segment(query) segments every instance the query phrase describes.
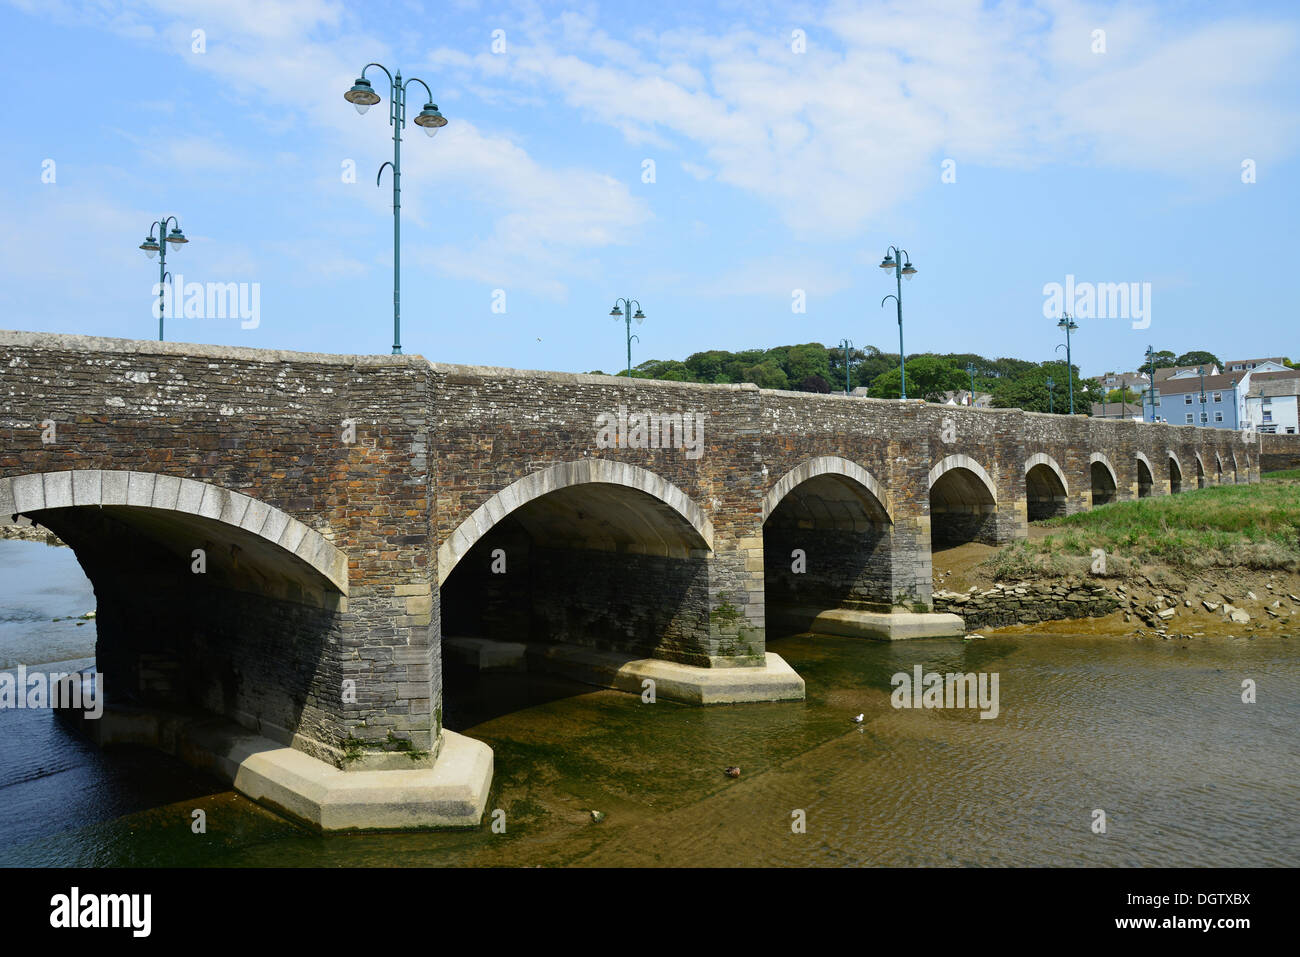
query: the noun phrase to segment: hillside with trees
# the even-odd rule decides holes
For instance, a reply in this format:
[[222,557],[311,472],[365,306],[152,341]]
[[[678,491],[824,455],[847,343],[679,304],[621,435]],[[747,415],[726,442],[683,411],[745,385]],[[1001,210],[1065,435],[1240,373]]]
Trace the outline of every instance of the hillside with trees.
[[[845,391],[846,369],[844,350],[816,342],[734,352],[718,350],[696,353],[683,360],[646,360],[633,368],[632,377],[717,384],[751,382],[762,388],[824,393]],[[975,390],[992,394],[994,407],[1047,411],[1050,407],[1046,379],[1054,379],[1055,412],[1068,411],[1069,382],[1064,361],[1037,363],[1011,358],[989,358],[976,354],[944,354],[918,353],[907,356],[907,390],[909,397],[941,402],[944,393],[971,388],[967,364],[974,365]],[[899,355],[870,346],[850,350],[848,368],[852,387],[865,386],[872,397],[893,398],[899,395]],[[1086,412],[1092,402],[1102,402],[1103,392],[1095,383],[1080,378],[1077,368],[1073,370],[1076,411]]]

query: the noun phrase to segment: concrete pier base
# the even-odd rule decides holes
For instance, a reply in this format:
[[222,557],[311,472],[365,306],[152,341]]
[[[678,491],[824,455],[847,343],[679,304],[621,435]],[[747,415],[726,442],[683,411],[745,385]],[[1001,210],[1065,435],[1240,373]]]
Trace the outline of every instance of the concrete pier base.
[[483,672],[523,672],[527,670],[527,644],[520,642],[512,642],[470,637],[442,637],[443,658]]
[[951,613],[875,612],[852,609],[837,609],[821,610],[814,608],[788,607],[771,611],[783,622],[803,630],[832,635],[890,641],[930,637],[962,637],[966,631],[963,618]]
[[301,823],[326,832],[365,830],[477,827],[481,823],[493,775],[493,752],[485,743],[445,730],[433,766],[401,770],[346,772],[306,754],[256,734],[223,718],[175,714],[148,709],[106,709],[99,720],[86,720],[77,713],[67,715],[79,729],[99,745],[132,744],[158,748],[231,783],[239,793]]
[[645,679],[653,680],[656,697],[693,704],[715,704],[771,701],[804,700],[805,682],[778,654],[766,653],[764,665],[755,667],[706,668],[651,658],[631,658],[624,654],[562,644],[528,646],[528,669],[562,675],[581,682],[640,695],[646,690]]

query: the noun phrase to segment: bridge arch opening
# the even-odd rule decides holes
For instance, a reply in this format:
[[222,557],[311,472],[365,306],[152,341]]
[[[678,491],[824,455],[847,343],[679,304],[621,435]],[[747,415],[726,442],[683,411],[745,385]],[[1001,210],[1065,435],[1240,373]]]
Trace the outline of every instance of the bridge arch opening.
[[1221,456],[1217,451],[1215,454],[1216,465],[1215,469],[1214,482],[1217,485],[1223,484],[1223,465]]
[[932,467],[929,477],[929,495],[932,544],[957,544],[973,541],[996,545],[996,493],[994,483],[982,466],[965,455],[952,455]]
[[528,670],[524,658],[546,645],[566,645],[625,654],[628,658],[657,657],[696,665],[709,664],[711,523],[685,494],[652,472],[621,463],[590,459],[537,472],[493,495],[450,535],[438,550],[443,660],[488,669],[485,647],[506,670]]
[[338,633],[348,590],[347,556],[311,528],[263,502],[213,484],[137,471],[71,470],[0,478],[0,497],[13,500],[5,507],[52,531],[70,547],[94,589],[96,601],[96,669],[107,701],[200,709],[222,714],[287,745],[298,735],[330,747],[341,735],[325,687],[338,694],[330,645]]
[[1043,453],[1037,453],[1027,461],[1025,471],[1028,521],[1036,521],[1067,513],[1068,488],[1064,474],[1054,459]]
[[1179,461],[1172,451],[1168,453],[1168,471],[1170,490],[1170,494],[1177,494],[1183,491],[1182,469]]
[[1118,483],[1115,471],[1108,459],[1100,453],[1093,453],[1090,461],[1091,503],[1093,507],[1112,502],[1116,500]]
[[1199,452],[1195,453],[1195,464],[1197,484],[1197,488],[1205,488],[1208,484],[1208,480],[1203,460]]
[[1140,452],[1136,462],[1138,485],[1137,493],[1139,498],[1151,497],[1154,483],[1150,464]]
[[893,535],[886,493],[874,476],[854,463],[837,457],[821,457],[794,468],[774,484],[765,497],[763,530],[765,606],[769,623],[779,622],[797,630],[805,626],[808,612],[840,608],[887,610],[893,605]]

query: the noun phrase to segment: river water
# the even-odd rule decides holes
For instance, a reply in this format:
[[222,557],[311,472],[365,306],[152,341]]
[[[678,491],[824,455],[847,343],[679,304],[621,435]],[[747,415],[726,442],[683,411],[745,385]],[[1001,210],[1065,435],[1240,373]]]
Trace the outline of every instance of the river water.
[[[141,749],[98,750],[63,728],[47,710],[0,710],[0,864],[237,866],[896,865],[1297,866],[1300,862],[1300,671],[1296,638],[1159,640],[1020,635],[969,642],[933,639],[889,644],[819,636],[780,637],[769,642],[807,681],[807,701],[703,708],[660,702],[537,676],[447,672],[446,725],[493,746],[497,771],[488,811],[504,810],[505,833],[494,833],[488,820],[479,831],[321,837],[293,825],[167,756]],[[0,668],[63,661],[54,671],[86,666],[94,652],[94,622],[53,621],[93,609],[94,597],[70,549],[0,540]],[[1001,714],[983,721],[976,710],[893,709],[890,676],[916,666],[939,672],[997,672]],[[206,811],[207,834],[191,833],[192,810]],[[1257,682],[1258,703],[1240,701],[1245,678]],[[1095,810],[1105,811],[1106,833],[1094,833]],[[738,780],[722,773],[730,764],[742,768]]]

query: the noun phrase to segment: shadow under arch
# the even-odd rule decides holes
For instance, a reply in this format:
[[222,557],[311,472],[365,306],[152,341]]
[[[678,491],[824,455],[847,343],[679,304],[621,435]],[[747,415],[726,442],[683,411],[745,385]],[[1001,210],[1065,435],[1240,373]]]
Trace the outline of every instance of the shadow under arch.
[[714,647],[710,629],[713,526],[702,510],[676,486],[649,470],[616,461],[589,459],[553,466],[522,478],[494,494],[465,519],[438,547],[442,657],[450,678],[443,684],[448,726],[455,730],[529,704],[589,691],[587,686],[549,678],[546,655],[574,647],[619,655],[627,660],[652,657],[693,665],[709,665],[714,655],[731,653]]
[[895,601],[893,524],[885,488],[867,469],[838,456],[820,456],[795,466],[771,486],[762,502],[765,605],[769,626],[787,632],[807,630],[818,612],[842,607],[889,611]]
[[36,473],[0,478],[0,511],[23,515],[52,531],[70,547],[94,589],[96,600],[96,666],[107,700],[216,712],[275,740],[324,757],[339,734],[336,705],[338,648],[349,591],[347,554],[288,513],[246,495],[207,482],[134,470],[91,469]]
[[932,467],[928,475],[931,533],[932,543],[958,544],[974,540],[994,545],[997,541],[996,524],[997,495],[995,483],[979,463],[965,454],[955,454],[946,457]]
[[1040,452],[1032,455],[1026,460],[1025,467],[1027,519],[1033,521],[1066,514],[1069,492],[1067,479],[1056,460],[1046,453]]
[[1094,451],[1090,456],[1091,503],[1093,507],[1115,501],[1117,497],[1118,481],[1117,473],[1112,463],[1104,453]]

